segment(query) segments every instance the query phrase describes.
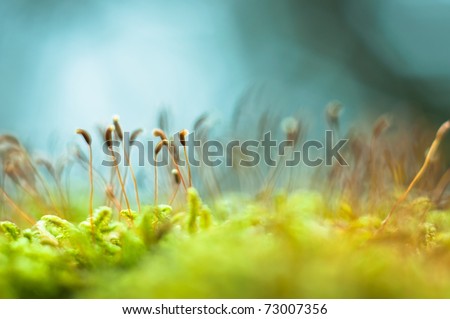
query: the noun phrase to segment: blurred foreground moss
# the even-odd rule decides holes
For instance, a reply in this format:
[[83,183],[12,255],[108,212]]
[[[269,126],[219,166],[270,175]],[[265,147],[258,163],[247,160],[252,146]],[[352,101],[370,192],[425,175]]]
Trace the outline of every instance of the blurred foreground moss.
[[270,201],[255,201],[232,197],[216,202],[210,209],[202,203],[195,189],[189,189],[186,210],[172,211],[170,206],[146,207],[141,214],[124,210],[120,221],[112,220],[111,208],[101,207],[94,214],[94,230],[89,220],[76,225],[55,216],[44,216],[30,229],[21,230],[10,222],[0,223],[0,297],[5,298],[269,298],[450,298],[450,212],[432,211],[425,216],[420,213],[423,201],[407,203],[396,220],[381,233],[376,232],[384,215],[375,213],[359,215],[352,211],[345,202],[332,210],[319,193],[300,192],[289,195],[280,194]]

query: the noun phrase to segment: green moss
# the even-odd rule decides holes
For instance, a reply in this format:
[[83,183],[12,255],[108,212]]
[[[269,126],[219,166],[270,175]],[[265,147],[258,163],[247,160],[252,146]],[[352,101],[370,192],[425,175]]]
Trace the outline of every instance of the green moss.
[[409,203],[410,218],[388,226],[384,233],[376,234],[382,219],[376,214],[342,214],[342,204],[334,211],[329,209],[321,195],[313,192],[280,193],[271,201],[252,201],[235,197],[223,198],[209,209],[202,201],[195,189],[189,189],[186,207],[173,212],[171,206],[143,207],[142,213],[123,211],[121,220],[114,219],[110,207],[101,207],[95,211],[93,219],[94,237],[90,220],[75,224],[56,216],[45,215],[31,228],[21,230],[11,222],[0,223],[0,298],[28,297],[51,298],[57,297],[104,298],[376,298],[450,298],[450,271],[447,266],[450,261],[450,219],[447,212],[433,211],[426,215],[426,220],[417,212],[422,210],[414,200]]

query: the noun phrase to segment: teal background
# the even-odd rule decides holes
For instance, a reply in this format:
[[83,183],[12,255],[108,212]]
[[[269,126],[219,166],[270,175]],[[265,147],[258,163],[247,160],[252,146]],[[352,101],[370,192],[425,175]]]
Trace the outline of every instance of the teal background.
[[329,101],[338,100],[346,107],[342,120],[349,122],[361,117],[395,111],[406,116],[412,112],[438,123],[450,117],[450,85],[450,1],[443,0],[313,1],[223,0],[111,1],[1,0],[0,5],[0,133],[14,133],[23,139],[27,145],[38,148],[56,148],[75,138],[74,128],[81,127],[91,130],[98,124],[106,125],[113,114],[119,114],[126,128],[144,127],[148,134],[157,123],[157,111],[168,106],[173,114],[172,128],[191,127],[196,117],[207,110],[218,125],[227,126],[233,108],[243,96],[250,94],[253,114],[244,114],[250,128],[255,125],[253,116],[267,109],[276,109],[287,114],[301,109],[313,129],[323,123],[323,109]]

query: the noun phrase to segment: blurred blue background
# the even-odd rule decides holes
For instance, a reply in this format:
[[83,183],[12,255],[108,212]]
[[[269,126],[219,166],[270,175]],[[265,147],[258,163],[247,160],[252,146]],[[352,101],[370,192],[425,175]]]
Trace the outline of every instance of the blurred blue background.
[[[236,103],[249,89],[261,99],[253,98],[254,112],[273,107],[288,112],[302,108],[312,121],[323,122],[323,109],[330,100],[340,100],[346,108],[344,121],[395,110],[403,114],[425,117],[436,123],[445,121],[450,115],[450,0],[379,0],[375,1],[237,0],[96,1],[92,0],[67,1],[47,0],[0,0],[0,132],[18,134],[27,144],[37,148],[57,147],[75,138],[74,129],[80,127],[92,130],[99,123],[107,123],[114,114],[119,114],[126,128],[144,127],[148,134],[157,123],[157,112],[163,107],[170,107],[174,118],[172,128],[190,127],[199,114],[207,111],[225,125]],[[256,125],[250,115],[248,122],[249,129]]]

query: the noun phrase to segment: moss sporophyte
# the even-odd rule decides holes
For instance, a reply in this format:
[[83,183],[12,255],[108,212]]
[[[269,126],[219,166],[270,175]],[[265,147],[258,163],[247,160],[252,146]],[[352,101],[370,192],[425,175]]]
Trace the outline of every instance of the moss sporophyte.
[[[283,164],[307,136],[305,121],[294,114],[274,124],[262,113],[257,134],[262,135],[267,128],[281,129],[279,136],[289,141],[286,154],[274,157],[280,165],[239,166],[236,161],[230,166],[189,166],[189,152],[202,153],[202,148],[190,149],[188,130],[180,130],[172,137],[167,134],[167,120],[161,121],[162,127],[152,131],[158,145],[152,152],[153,158],[168,156],[168,163],[154,168],[135,166],[135,155],[123,145],[127,132],[116,115],[109,127],[101,129],[102,143],[106,144],[109,158],[116,164],[107,168],[96,165],[97,141],[87,130],[77,129],[87,148],[87,156],[79,146],[55,161],[35,157],[12,135],[0,135],[1,168],[0,277],[0,298],[59,298],[63,297],[98,298],[349,298],[450,298],[450,219],[449,170],[444,147],[450,122],[446,122],[436,131],[425,126],[397,123],[384,115],[366,130],[345,129],[340,123],[341,105],[334,103],[329,106],[325,114],[331,131],[349,140],[342,154],[349,165],[343,166],[336,162],[309,170],[302,167],[288,167]],[[204,144],[212,134],[206,115],[198,119],[193,127],[196,134]],[[131,143],[137,143],[139,138],[153,138],[140,128],[131,133]],[[233,138],[245,138],[237,126],[232,129]],[[245,159],[247,155],[234,148],[236,158]],[[69,172],[78,168],[77,181]]]

